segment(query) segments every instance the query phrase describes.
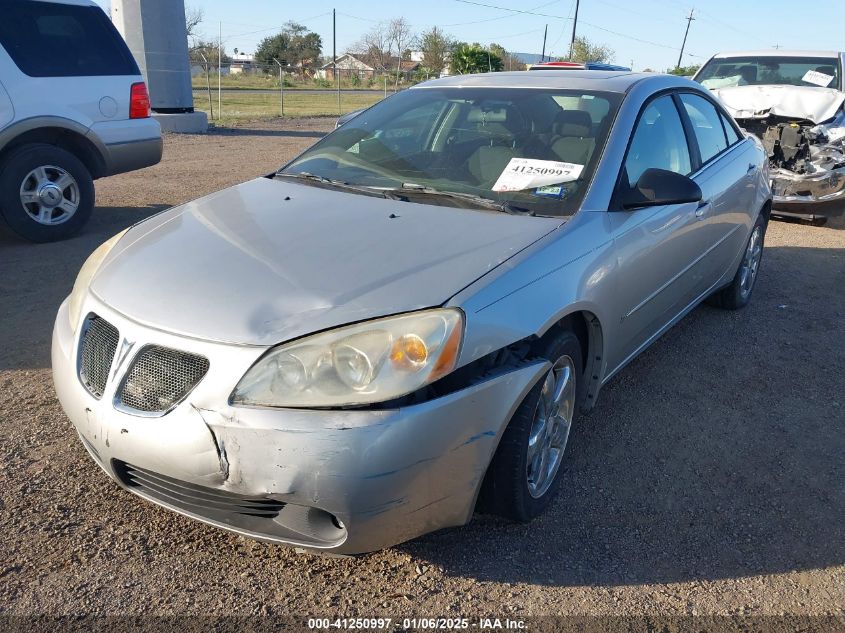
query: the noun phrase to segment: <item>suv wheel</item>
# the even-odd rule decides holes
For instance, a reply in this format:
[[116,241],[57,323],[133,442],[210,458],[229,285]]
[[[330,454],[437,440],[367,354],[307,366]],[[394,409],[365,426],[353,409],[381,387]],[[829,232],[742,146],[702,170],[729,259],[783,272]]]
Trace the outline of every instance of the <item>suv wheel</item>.
[[12,230],[23,238],[36,242],[46,242],[64,239],[78,232],[90,218],[94,205],[94,187],[90,172],[80,160],[65,150],[55,146],[44,144],[32,144],[15,149],[7,155],[0,166],[0,213]]

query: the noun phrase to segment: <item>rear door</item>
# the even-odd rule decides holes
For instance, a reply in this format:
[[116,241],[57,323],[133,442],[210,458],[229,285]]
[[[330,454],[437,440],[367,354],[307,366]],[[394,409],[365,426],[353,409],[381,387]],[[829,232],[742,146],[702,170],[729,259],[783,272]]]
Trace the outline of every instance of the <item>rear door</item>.
[[[623,210],[614,205],[609,213],[618,265],[617,298],[616,307],[620,324],[620,345],[614,358],[608,358],[609,366],[615,368],[623,364],[641,349],[669,322],[696,298],[702,275],[699,262],[710,244],[697,202],[627,210]],[[619,193],[635,186],[641,174],[649,168],[659,168],[690,176],[697,167],[674,94],[666,93],[653,99],[644,106],[633,132],[617,188]]]
[[759,166],[752,141],[741,137],[731,122],[712,101],[697,93],[680,93],[678,97],[682,105],[681,111],[693,142],[693,153],[697,152],[701,166],[694,178],[702,189],[704,205],[699,209],[699,217],[708,244],[705,258],[701,267],[700,292],[704,292],[719,280],[736,259],[742,248],[755,215],[753,207]]
[[140,71],[126,45],[102,9],[94,5],[25,0],[0,0],[0,44],[12,63],[8,65],[16,71],[2,78],[13,97],[18,118],[48,114],[74,120],[87,126],[100,121],[127,119],[129,115],[130,87],[132,82],[140,80]]

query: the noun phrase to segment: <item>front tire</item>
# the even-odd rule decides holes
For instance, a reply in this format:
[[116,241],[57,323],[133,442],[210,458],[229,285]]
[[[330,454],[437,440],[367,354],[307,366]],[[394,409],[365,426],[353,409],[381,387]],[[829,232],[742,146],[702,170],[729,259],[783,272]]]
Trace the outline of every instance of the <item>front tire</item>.
[[90,217],[94,207],[94,189],[92,177],[85,165],[72,154],[58,147],[47,144],[31,144],[15,149],[6,156],[0,169],[0,213],[10,228],[22,238],[35,242],[48,242],[68,238],[81,230]]
[[478,511],[496,514],[518,522],[530,521],[544,511],[557,492],[561,467],[572,423],[580,402],[583,363],[581,347],[578,338],[571,331],[564,331],[551,338],[542,355],[553,364],[545,376],[533,387],[515,412],[504,433],[486,474],[479,497]]
[[759,215],[753,227],[745,248],[737,273],[729,285],[710,296],[706,302],[713,306],[731,310],[741,309],[750,302],[762,259],[767,221],[763,214]]

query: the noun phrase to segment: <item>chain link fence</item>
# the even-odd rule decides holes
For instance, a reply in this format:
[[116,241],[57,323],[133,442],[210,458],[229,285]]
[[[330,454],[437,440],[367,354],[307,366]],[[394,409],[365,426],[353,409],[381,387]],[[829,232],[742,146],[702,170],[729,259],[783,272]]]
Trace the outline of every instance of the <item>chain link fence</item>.
[[369,106],[397,91],[426,79],[425,74],[415,69],[385,70],[347,69],[338,67],[336,76],[331,65],[300,67],[285,66],[280,64],[266,65],[250,61],[226,60],[218,66],[217,60],[194,55],[189,58],[195,110],[206,111],[210,121],[220,121],[277,117],[336,116]]

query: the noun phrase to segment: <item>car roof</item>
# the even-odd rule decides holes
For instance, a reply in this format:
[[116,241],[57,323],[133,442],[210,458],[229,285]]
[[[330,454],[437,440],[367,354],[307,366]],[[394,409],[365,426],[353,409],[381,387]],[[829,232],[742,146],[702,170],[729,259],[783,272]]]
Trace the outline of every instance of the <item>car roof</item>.
[[836,51],[818,51],[787,49],[764,49],[761,50],[721,52],[714,55],[713,58],[750,57],[823,57],[838,58],[844,53]]
[[508,72],[500,72],[466,75],[455,75],[425,82],[410,88],[417,89],[448,87],[486,87],[535,89],[555,88],[625,93],[635,84],[645,81],[667,84],[661,87],[671,87],[675,85],[696,85],[686,80],[657,73],[639,73],[620,71],[592,70],[545,70],[541,72],[518,71]]

